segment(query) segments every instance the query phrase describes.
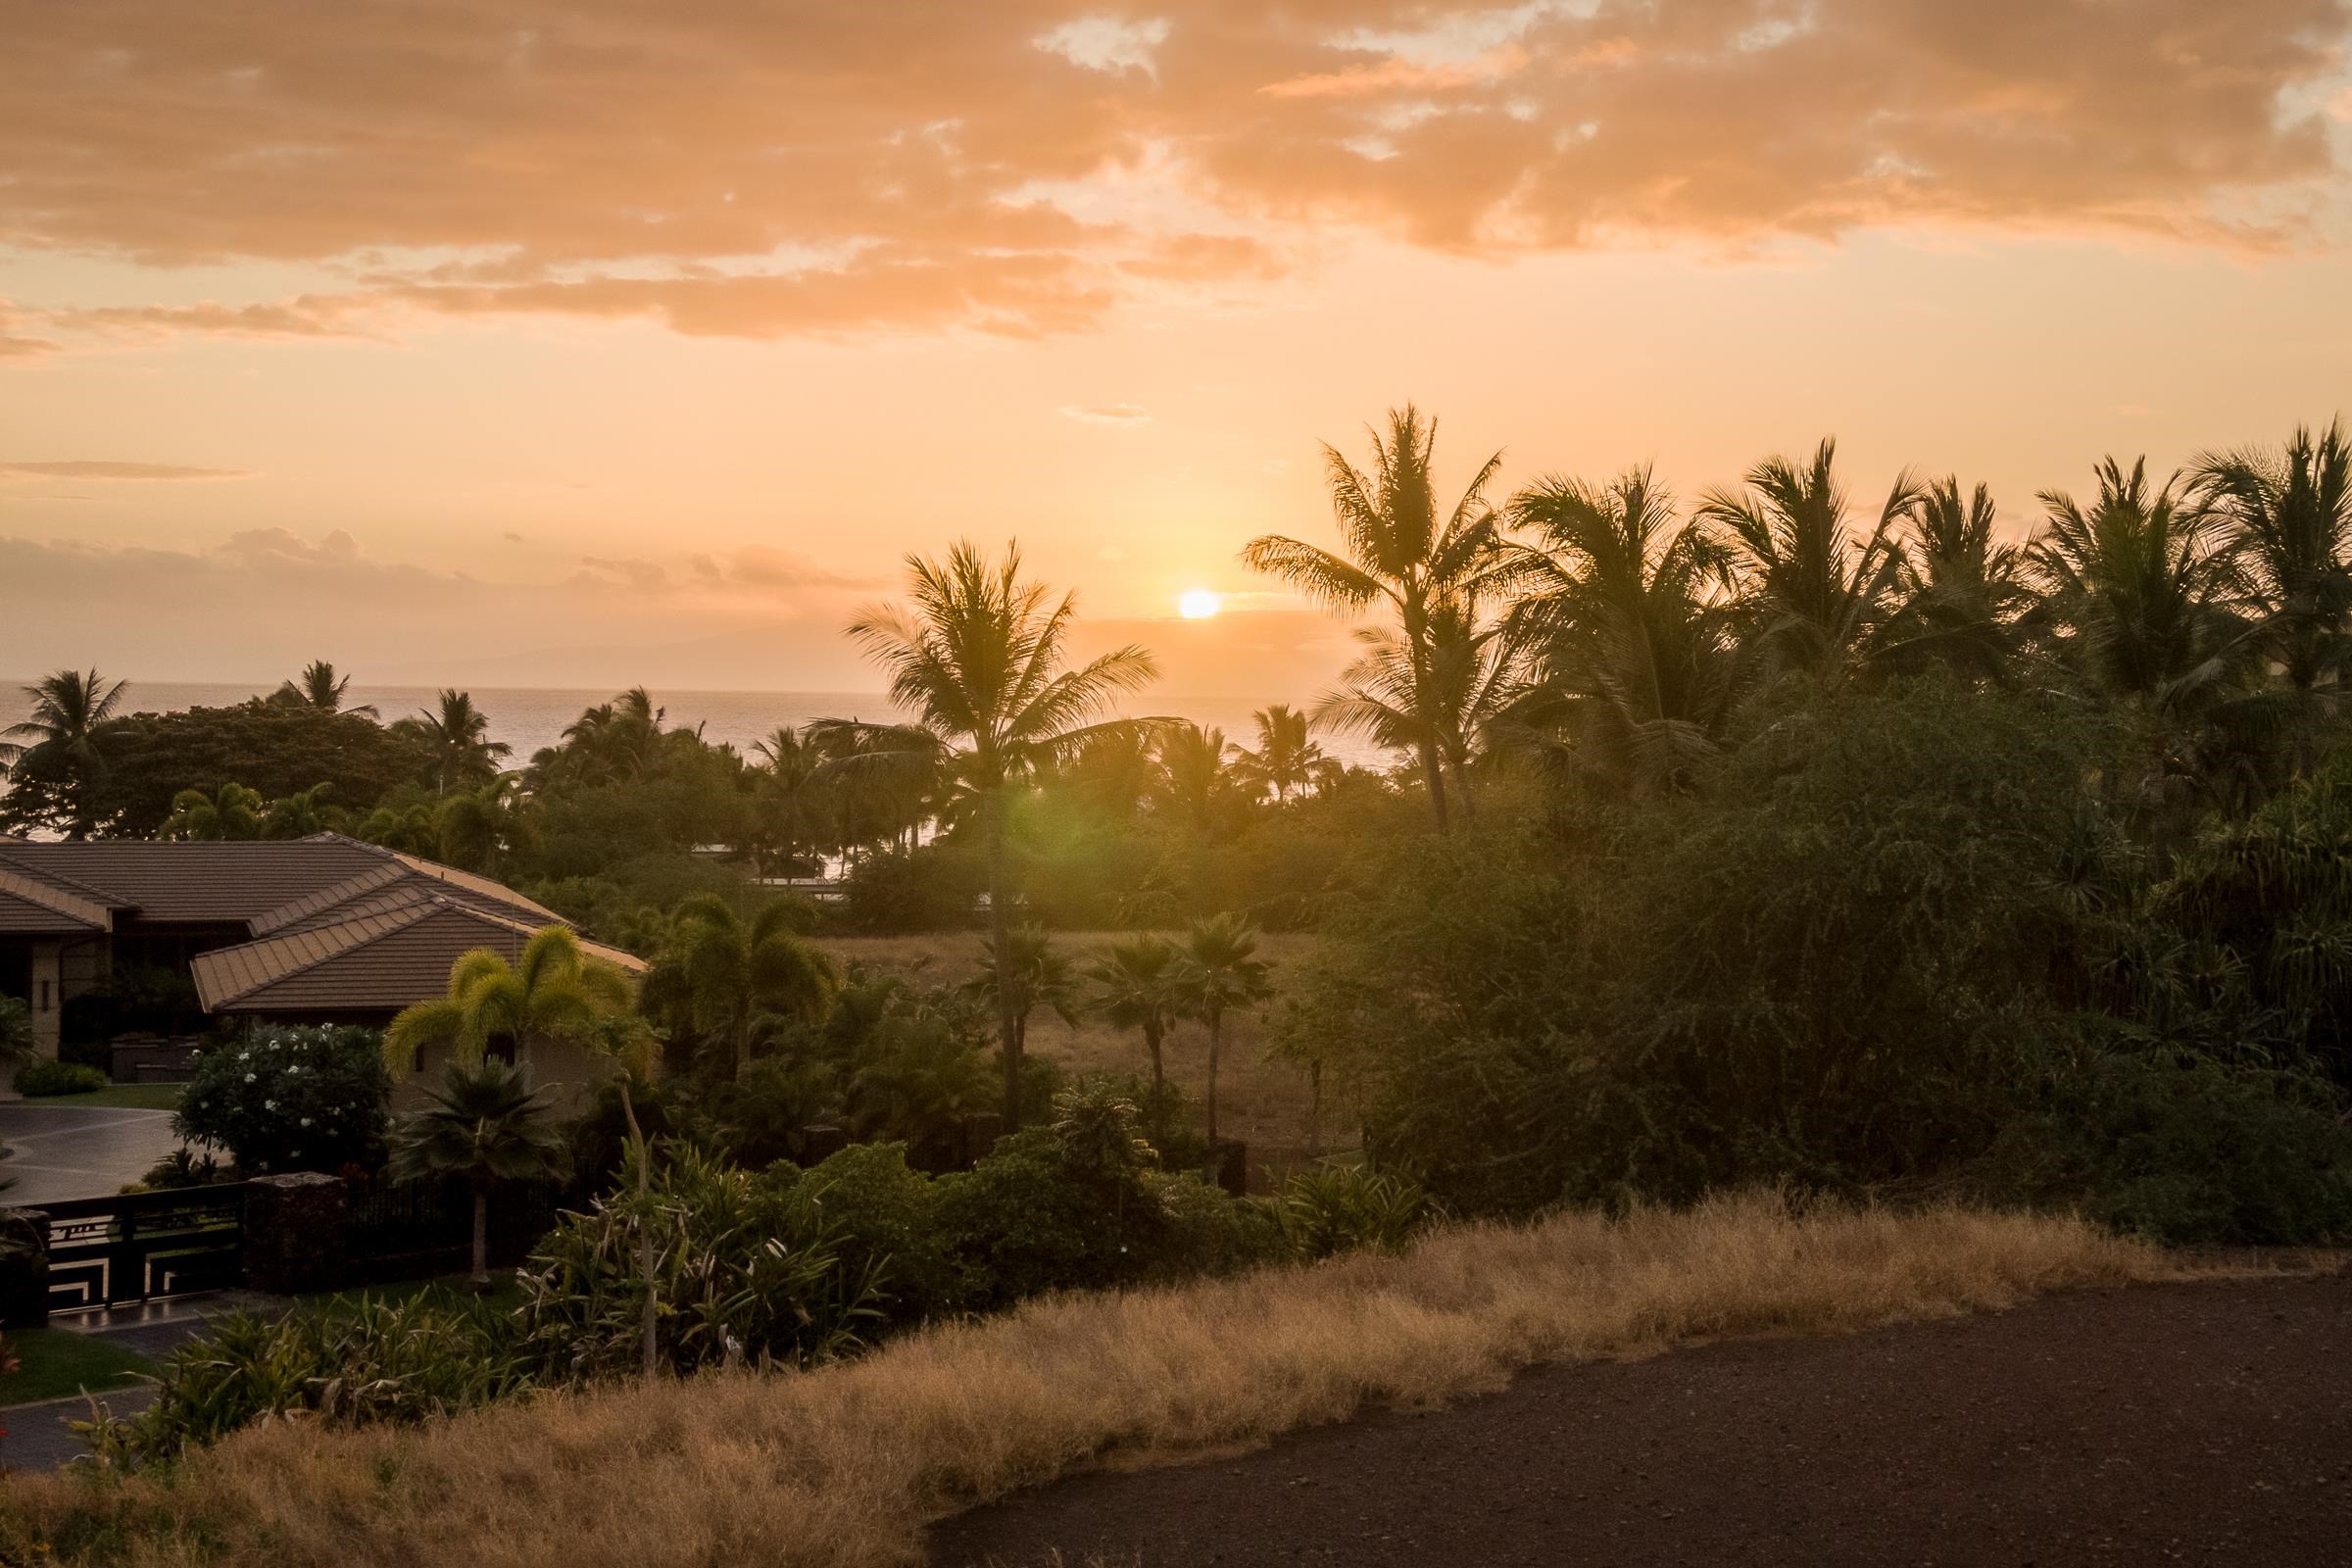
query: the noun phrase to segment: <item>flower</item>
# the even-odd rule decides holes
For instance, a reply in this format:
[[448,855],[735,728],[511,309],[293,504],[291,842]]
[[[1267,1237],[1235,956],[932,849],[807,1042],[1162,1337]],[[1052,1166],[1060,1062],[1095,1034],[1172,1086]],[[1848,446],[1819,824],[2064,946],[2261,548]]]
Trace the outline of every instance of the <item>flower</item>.
[[249,1084],[257,1082],[257,1074],[249,1071],[244,1078],[244,1082]]
[[308,1116],[300,1118],[299,1125],[306,1128],[312,1125],[314,1119]]
[[276,1108],[276,1102],[272,1099],[264,1101],[264,1107],[266,1111],[273,1112]]

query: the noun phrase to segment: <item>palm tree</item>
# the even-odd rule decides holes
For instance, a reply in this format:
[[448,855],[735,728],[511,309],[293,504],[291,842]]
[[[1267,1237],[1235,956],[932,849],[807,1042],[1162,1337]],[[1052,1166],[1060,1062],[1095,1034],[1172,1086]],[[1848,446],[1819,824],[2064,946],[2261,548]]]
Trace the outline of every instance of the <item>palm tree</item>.
[[1868,659],[1901,564],[1892,530],[1918,499],[1921,491],[1908,472],[1898,474],[1868,537],[1854,538],[1844,490],[1834,475],[1835,440],[1826,437],[1802,468],[1782,456],[1765,460],[1744,476],[1750,494],[1710,491],[1699,508],[1699,518],[1724,527],[1739,565],[1751,642],[1772,671],[1797,670],[1835,675]]
[[447,688],[438,693],[436,709],[420,710],[416,716],[399,721],[395,727],[422,744],[435,769],[438,791],[446,795],[455,786],[487,783],[497,774],[499,762],[512,752],[507,743],[488,740],[488,718],[473,704],[469,693]]
[[1268,964],[1255,956],[1257,933],[1243,917],[1227,913],[1193,922],[1188,931],[1178,967],[1177,986],[1189,1011],[1206,1026],[1209,1045],[1205,1101],[1206,1134],[1212,1146],[1217,1141],[1218,1076],[1224,1020],[1228,1010],[1251,1004],[1271,995]]
[[160,836],[168,840],[243,841],[263,837],[265,802],[257,790],[229,781],[209,797],[198,789],[183,789],[172,799],[173,814],[163,824]]
[[434,852],[441,860],[464,869],[495,874],[519,830],[514,775],[502,775],[475,788],[454,791],[446,796],[432,814]]
[[[1008,545],[1002,564],[991,565],[969,542],[957,542],[943,562],[906,558],[911,608],[875,607],[851,623],[850,634],[891,674],[893,699],[919,717],[911,728],[922,735],[868,754],[864,766],[889,765],[892,759],[951,760],[956,781],[977,806],[988,866],[992,943],[998,953],[1010,951],[1013,901],[1005,840],[1009,795],[1046,763],[1076,749],[1102,728],[1094,721],[1123,693],[1141,688],[1156,673],[1151,656],[1131,645],[1070,669],[1064,642],[1076,609],[1073,595],[1054,601],[1045,586],[1020,580],[1018,545]],[[1011,987],[999,994],[1007,1127],[1018,1127],[1020,1033]]]
[[1996,510],[1988,488],[1980,483],[1964,501],[1957,476],[1951,474],[1921,489],[1905,512],[1898,530],[1900,607],[1891,618],[1882,655],[1892,663],[1942,662],[1978,678],[1998,680],[2006,675],[2018,652],[2020,614],[2033,599],[2023,577],[2025,555],[2018,546],[1994,542]]
[[788,864],[822,852],[836,842],[837,813],[832,781],[820,775],[824,760],[807,730],[798,733],[782,725],[754,745],[760,766],[754,784],[753,819],[761,869],[765,872],[767,853],[777,852]]
[[1233,750],[1219,728],[1204,729],[1194,723],[1177,723],[1160,728],[1153,748],[1156,772],[1149,793],[1158,807],[1199,834],[1212,833],[1235,798],[1234,781],[1228,759]]
[[2300,426],[2281,453],[2251,449],[2208,456],[2200,461],[2191,479],[2199,502],[2223,519],[2251,595],[2258,642],[2294,696],[2297,765],[2308,770],[2314,756],[2315,691],[2341,688],[2352,647],[2352,446],[2339,420],[2318,436]]
[[1323,750],[1311,737],[1308,715],[1286,705],[1276,704],[1254,712],[1257,746],[1252,750],[1237,750],[1235,757],[1236,771],[1255,785],[1260,794],[1271,788],[1277,803],[1286,805],[1292,792],[1305,787],[1312,779],[1316,765],[1325,759]]
[[1253,538],[1241,554],[1244,564],[1293,585],[1311,599],[1349,614],[1383,604],[1395,615],[1394,639],[1408,685],[1399,710],[1410,720],[1409,749],[1418,757],[1439,829],[1448,825],[1438,685],[1437,617],[1446,607],[1475,602],[1484,591],[1501,584],[1510,560],[1499,547],[1498,522],[1483,492],[1501,463],[1499,451],[1486,461],[1441,523],[1431,472],[1437,425],[1409,405],[1390,412],[1388,434],[1373,431],[1373,470],[1367,475],[1327,443],[1323,449],[1334,510],[1348,555],[1343,556],[1284,535]]
[[1151,1062],[1154,1106],[1164,1103],[1163,1043],[1184,1005],[1178,949],[1163,936],[1144,934],[1110,944],[1087,966],[1084,976],[1094,984],[1088,1006],[1119,1029],[1137,1028],[1143,1036]]
[[53,764],[72,779],[65,836],[79,841],[95,830],[93,792],[108,770],[98,737],[99,729],[115,714],[129,685],[125,680],[105,680],[95,668],[86,671],[57,670],[21,690],[31,703],[30,716],[0,733],[0,766],[14,767],[34,759]]
[[325,803],[332,790],[332,782],[322,782],[282,796],[270,803],[261,826],[261,837],[273,840],[298,839],[328,831],[335,821],[343,819],[343,814]]
[[488,948],[473,950],[454,962],[446,996],[410,1006],[395,1017],[383,1036],[387,1064],[396,1077],[411,1071],[421,1049],[435,1045],[451,1045],[456,1060],[474,1063],[494,1050],[510,1057],[525,1056],[534,1041],[559,1041],[594,1051],[606,1049],[612,1021],[628,1016],[634,1003],[632,982],[619,967],[586,954],[573,931],[560,924],[536,931],[514,963]]
[[673,919],[671,946],[647,976],[646,999],[649,1011],[672,1014],[704,1036],[726,1043],[734,1078],[742,1079],[757,1046],[786,1022],[821,1023],[841,986],[833,962],[798,935],[802,906],[780,898],[763,904],[748,921],[718,894],[703,894],[682,903]]
[[1643,467],[1629,470],[1604,488],[1555,475],[1521,491],[1510,504],[1513,521],[1537,537],[1529,551],[1525,597],[1513,612],[1539,652],[1543,673],[1561,698],[1574,760],[1594,763],[1638,795],[1673,787],[1718,747],[1739,687],[1728,607],[1720,588],[1728,556],[1700,521],[1678,522],[1672,498]]
[[1010,1028],[1010,1053],[1016,1057],[1024,1051],[1029,1017],[1038,1005],[1046,1005],[1074,1028],[1077,1018],[1078,996],[1071,961],[1054,946],[1050,933],[1034,923],[1011,928],[1001,942],[993,935],[983,943],[978,974],[967,986],[972,994],[992,1000]]
[[1442,604],[1429,617],[1429,646],[1418,664],[1400,633],[1386,627],[1360,627],[1354,635],[1364,650],[1343,672],[1340,683],[1317,704],[1314,720],[1336,731],[1364,734],[1392,750],[1412,751],[1419,737],[1435,732],[1437,755],[1468,820],[1476,814],[1471,769],[1494,750],[1495,742],[1533,693],[1534,646],[1523,624],[1511,618],[1478,621],[1470,601]]
[[467,1180],[472,1200],[470,1286],[478,1293],[489,1290],[487,1222],[491,1193],[500,1184],[560,1175],[567,1166],[565,1140],[548,1120],[545,1091],[534,1091],[520,1072],[494,1057],[471,1064],[449,1062],[441,1089],[428,1092],[429,1107],[406,1116],[395,1130],[386,1173],[396,1182],[416,1182],[460,1174]]
[[366,705],[345,709],[344,702],[352,677],[338,675],[333,664],[324,661],[313,661],[295,677],[282,682],[269,700],[271,704],[313,708],[329,713],[345,711],[373,718],[377,711],[372,706]]

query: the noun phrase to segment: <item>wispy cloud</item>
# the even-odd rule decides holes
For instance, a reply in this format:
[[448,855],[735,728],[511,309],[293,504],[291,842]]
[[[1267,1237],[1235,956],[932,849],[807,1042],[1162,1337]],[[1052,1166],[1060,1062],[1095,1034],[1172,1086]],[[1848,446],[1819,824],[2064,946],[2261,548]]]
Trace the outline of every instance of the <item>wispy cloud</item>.
[[1152,416],[1145,409],[1130,402],[1103,405],[1064,406],[1055,411],[1063,416],[1082,423],[1120,426],[1149,422]]
[[165,464],[108,461],[0,462],[0,478],[63,478],[138,481],[185,481],[250,477],[250,470]]

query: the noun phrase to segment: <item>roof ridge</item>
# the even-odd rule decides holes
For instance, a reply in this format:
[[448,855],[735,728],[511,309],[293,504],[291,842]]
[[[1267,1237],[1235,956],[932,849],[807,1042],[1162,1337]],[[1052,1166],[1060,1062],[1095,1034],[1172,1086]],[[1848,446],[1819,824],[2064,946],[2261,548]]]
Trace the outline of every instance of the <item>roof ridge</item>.
[[117,892],[24,859],[8,852],[13,848],[37,848],[33,841],[20,840],[0,840],[0,861],[9,864],[26,876],[76,891],[98,901],[106,901],[106,907],[135,909],[139,906],[124,899]]
[[407,873],[395,862],[387,860],[318,890],[291,900],[248,920],[248,928],[258,937],[274,934],[306,916],[325,913],[337,906],[405,880]]

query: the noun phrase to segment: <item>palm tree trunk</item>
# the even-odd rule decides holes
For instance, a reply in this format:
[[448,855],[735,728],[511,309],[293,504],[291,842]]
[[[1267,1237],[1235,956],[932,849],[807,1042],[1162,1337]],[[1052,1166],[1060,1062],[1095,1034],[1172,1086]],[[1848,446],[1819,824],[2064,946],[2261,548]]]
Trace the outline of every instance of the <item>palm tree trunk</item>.
[[471,1259],[472,1267],[469,1283],[475,1294],[486,1294],[490,1285],[487,1260],[488,1185],[478,1180],[473,1185],[473,1196],[471,1238]]
[[650,1184],[650,1149],[635,1114],[626,1070],[622,1072],[620,1087],[624,1116],[638,1153],[639,1267],[645,1290],[642,1312],[642,1375],[650,1381],[658,1374],[657,1302],[654,1270],[654,1253],[648,1199]]
[[1147,1024],[1144,1032],[1150,1056],[1152,1074],[1152,1087],[1155,1105],[1162,1101],[1164,1089],[1164,1080],[1162,1051],[1162,1029],[1157,1023]]
[[1206,1136],[1213,1150],[1218,1140],[1217,1110],[1218,1106],[1217,1085],[1221,1044],[1222,1010],[1211,1012],[1206,1020],[1209,1042],[1205,1102]]
[[[1004,816],[1003,784],[987,797],[984,807],[990,897],[990,914],[993,948],[1001,969],[1009,962],[1010,894]],[[1000,973],[997,987],[1004,1079],[1004,1125],[1007,1133],[1019,1131],[1022,1044],[1018,1009],[1008,974]]]

